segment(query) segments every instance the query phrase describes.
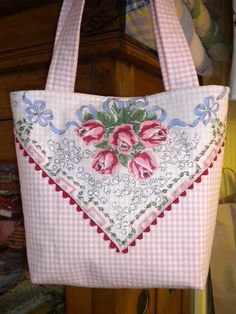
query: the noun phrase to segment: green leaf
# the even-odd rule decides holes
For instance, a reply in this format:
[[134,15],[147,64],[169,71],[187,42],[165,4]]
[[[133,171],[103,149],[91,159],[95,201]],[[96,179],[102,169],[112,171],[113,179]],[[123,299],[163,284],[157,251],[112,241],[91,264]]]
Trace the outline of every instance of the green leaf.
[[133,125],[135,133],[138,133],[140,128],[140,122],[135,121],[134,123],[133,121]]
[[145,149],[144,145],[143,144],[139,142],[138,145],[137,145],[134,147],[136,154],[139,153]]
[[118,123],[121,124],[126,123],[130,123],[132,121],[132,117],[131,119],[129,111],[125,108],[121,108],[119,111],[118,116]]
[[113,131],[115,127],[115,125],[113,126],[111,126],[106,129],[106,131],[107,135],[108,135],[113,132]]
[[107,126],[107,128],[115,125],[115,121],[114,118],[107,114],[103,112],[98,112],[97,114],[97,118],[103,123],[106,128]]
[[151,115],[146,115],[145,120],[146,121],[152,120],[156,120],[157,119],[157,115],[155,114],[149,114]]
[[145,115],[145,111],[141,109],[137,109],[137,110],[132,111],[131,117],[133,121],[143,122]]
[[119,109],[115,106],[117,105],[113,105],[112,108],[112,110],[115,114],[117,116],[119,112]]
[[106,119],[106,114],[102,112],[97,112],[97,118],[102,122],[105,124],[107,117]]
[[102,141],[104,142],[95,145],[96,148],[111,149],[111,148],[108,143],[107,141]]
[[119,157],[121,164],[125,167],[127,167],[128,163],[128,159],[129,160],[127,156],[122,154],[120,154]]
[[93,117],[91,113],[86,112],[84,115],[84,120],[87,121],[93,119]]

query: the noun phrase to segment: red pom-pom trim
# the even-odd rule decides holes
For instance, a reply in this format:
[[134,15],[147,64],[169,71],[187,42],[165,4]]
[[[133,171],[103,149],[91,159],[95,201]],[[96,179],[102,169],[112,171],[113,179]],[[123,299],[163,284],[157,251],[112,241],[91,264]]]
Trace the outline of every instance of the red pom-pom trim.
[[[122,250],[119,249],[116,245],[100,227],[89,217],[71,196],[58,185],[56,183],[53,179],[48,176],[46,172],[44,172],[42,168],[38,165],[28,153],[19,141],[17,137],[15,137],[15,142],[19,145],[19,149],[23,151],[23,156],[28,158],[28,162],[35,165],[34,168],[37,171],[42,171],[41,176],[48,179],[47,181],[49,185],[55,185],[55,191],[62,192],[62,197],[66,199],[67,197],[69,200],[69,205],[77,205],[76,210],[79,212],[83,212],[83,219],[88,220],[89,218],[89,224],[93,227],[97,227],[97,233],[99,234],[103,233],[103,239],[110,242],[109,247],[111,249],[116,249],[116,252],[120,253],[121,252],[127,255],[128,251],[128,247]],[[188,187],[186,191],[184,191],[170,204],[159,214],[143,232],[139,234],[135,240],[128,245],[132,247],[136,246],[136,240],[143,240],[143,234],[151,231],[151,226],[157,224],[157,218],[164,218],[165,214],[165,211],[172,211],[172,204],[179,204],[179,197],[185,197],[187,194],[187,190],[194,190],[194,183],[201,183],[203,176],[209,175],[209,169],[213,167],[213,162],[211,162],[207,169],[204,170],[199,177],[197,177],[195,181]],[[214,157],[213,161],[217,161],[217,155],[221,153],[222,149],[220,148],[217,152],[216,156]],[[224,147],[224,141],[221,147]]]

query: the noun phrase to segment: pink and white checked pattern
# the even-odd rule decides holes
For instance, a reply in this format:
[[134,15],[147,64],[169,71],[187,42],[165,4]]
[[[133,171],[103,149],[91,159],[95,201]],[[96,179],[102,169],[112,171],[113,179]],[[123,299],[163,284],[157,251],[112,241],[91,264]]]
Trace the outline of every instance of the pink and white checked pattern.
[[65,0],[62,7],[60,16],[54,45],[54,49],[53,56],[50,67],[47,81],[46,86],[46,90],[66,91],[73,92],[74,88],[75,81],[77,68],[77,63],[79,48],[80,35],[80,31],[82,16],[85,0]]
[[69,205],[67,200],[63,199],[59,193],[55,193],[54,187],[47,184],[46,179],[41,178],[41,173],[34,170],[34,165],[29,165],[27,160],[17,148],[17,152],[21,181],[21,187],[24,209],[28,257],[32,282],[38,283],[52,283],[65,284],[88,287],[108,287],[112,288],[147,287],[164,287],[168,288],[182,287],[203,288],[207,277],[210,256],[214,230],[221,172],[223,154],[219,155],[214,167],[209,170],[209,175],[204,177],[201,184],[195,184],[194,190],[190,191],[185,198],[180,198],[180,203],[173,205],[172,211],[165,214],[165,218],[159,220],[150,233],[145,234],[145,239],[139,242],[137,247],[130,249],[128,254],[118,254],[108,248],[108,243],[104,242],[102,234],[98,235],[95,229],[90,227],[88,222],[83,220],[82,213],[78,213],[75,206]]
[[[67,199],[63,199],[60,192],[55,192],[54,187],[47,184],[47,180],[41,176],[41,171],[36,172],[33,165],[28,165],[28,160],[17,147],[17,155],[20,175],[27,244],[27,251],[32,281],[36,283],[50,283],[65,284],[88,287],[132,288],[137,287],[182,287],[203,288],[207,277],[215,223],[223,154],[219,155],[214,167],[209,170],[209,175],[203,177],[201,184],[195,184],[195,189],[188,192],[186,197],[180,199],[179,204],[173,204],[170,212],[166,211],[164,219],[158,219],[157,226],[153,226],[150,233],[146,233],[144,241],[138,241],[137,247],[130,249],[128,254],[119,254],[108,248],[110,242],[104,242],[102,234],[98,234],[95,229],[89,226],[89,220],[85,221],[82,217],[83,213],[76,212],[76,205],[69,205]],[[199,87],[197,77],[188,47],[177,19],[173,0],[152,0],[152,13],[154,28],[160,59],[165,86],[167,90],[179,90],[150,96],[161,104],[171,103],[173,114],[177,115],[181,106],[182,116],[185,121],[190,121],[194,106],[210,95],[219,95],[219,86]],[[80,27],[84,1],[74,0],[65,0],[62,9],[58,25],[53,57],[46,86],[46,91],[28,91],[38,99],[44,99],[46,103],[52,101],[58,105],[56,115],[61,116],[71,110],[69,104],[74,105],[82,102],[86,104],[101,102],[103,97],[97,96],[73,93],[76,72],[79,43]],[[227,95],[220,107],[220,117],[224,120],[227,110]],[[17,119],[17,108],[13,107],[14,118]],[[22,99],[22,91],[13,96]]]
[[178,19],[176,18],[175,1],[158,0],[160,1],[150,1],[150,7],[153,24],[153,29],[157,46],[160,63],[165,87],[166,90],[173,90],[181,88],[194,87],[198,87],[199,85],[197,75],[192,58],[188,45]]
[[[184,35],[182,29],[176,16],[174,0],[153,0],[151,3],[151,9],[154,35],[156,40],[163,77],[165,88],[167,90],[174,90],[180,88],[195,87],[199,86],[197,75],[191,55]],[[62,9],[58,25],[54,47],[54,51],[46,86],[46,90],[63,91],[73,92],[76,74],[80,35],[80,29],[84,4],[85,0],[65,0]]]
[[[67,199],[62,198],[61,192],[55,192],[55,187],[48,185],[47,178],[42,178],[41,171],[35,171],[34,164],[29,165],[28,160],[17,147],[17,151],[27,240],[27,251],[32,281],[40,283],[56,283],[90,287],[182,287],[203,288],[207,275],[215,221],[223,154],[219,155],[214,167],[209,169],[209,175],[202,177],[202,182],[194,185],[194,190],[189,190],[186,197],[180,198],[179,204],[173,204],[170,212],[166,211],[163,219],[158,219],[157,225],[151,227],[151,233],[145,233],[143,241],[137,241],[137,246],[129,249],[128,254],[117,253],[109,248],[109,242],[104,242],[103,234],[99,234],[89,224],[89,220],[83,220],[83,212],[76,212],[76,205],[70,205]],[[191,120],[192,111],[191,102],[197,103],[209,94],[218,95],[222,88],[218,86],[205,86],[200,88],[181,90],[149,96],[155,100],[155,103],[170,104],[174,102],[182,107],[185,121]],[[69,104],[90,103],[101,102],[102,96],[38,91],[29,91],[37,99],[44,98],[46,103],[54,102],[57,108],[60,103],[65,106],[59,113],[64,116],[71,110]],[[226,113],[227,107],[223,103],[220,109],[223,117]],[[173,107],[174,112],[178,111],[178,107]],[[17,92],[20,100],[22,92]]]

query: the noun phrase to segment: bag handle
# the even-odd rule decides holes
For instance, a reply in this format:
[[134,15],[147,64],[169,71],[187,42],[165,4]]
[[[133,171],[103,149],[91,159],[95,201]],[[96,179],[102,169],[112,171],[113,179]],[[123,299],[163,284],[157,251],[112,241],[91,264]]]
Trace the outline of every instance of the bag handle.
[[[175,90],[180,88],[197,87],[199,86],[198,78],[190,52],[188,45],[176,14],[175,4],[175,0],[151,0],[150,7],[153,24],[153,29],[158,51],[165,90]],[[53,54],[46,85],[46,90],[54,91],[73,92],[76,78],[78,55],[79,50],[80,30],[82,16],[85,0],[64,0],[59,19],[54,46]]]

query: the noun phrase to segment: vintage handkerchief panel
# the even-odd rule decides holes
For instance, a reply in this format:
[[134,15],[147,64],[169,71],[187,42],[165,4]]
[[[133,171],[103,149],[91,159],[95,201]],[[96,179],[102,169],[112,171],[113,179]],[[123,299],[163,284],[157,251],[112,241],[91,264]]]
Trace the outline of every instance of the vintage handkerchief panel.
[[153,23],[166,92],[144,97],[121,98],[73,93],[76,72],[81,18],[85,1],[65,0],[61,11],[54,48],[54,52],[45,91],[23,91],[10,93],[15,125],[16,146],[20,174],[27,242],[27,248],[31,277],[34,282],[71,284],[81,286],[108,287],[203,287],[207,276],[218,198],[227,112],[228,88],[223,86],[206,86],[200,87],[187,44],[175,13],[174,1],[155,0],[151,4]]

